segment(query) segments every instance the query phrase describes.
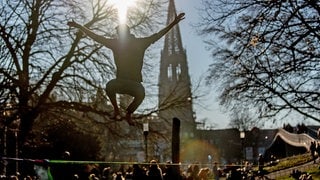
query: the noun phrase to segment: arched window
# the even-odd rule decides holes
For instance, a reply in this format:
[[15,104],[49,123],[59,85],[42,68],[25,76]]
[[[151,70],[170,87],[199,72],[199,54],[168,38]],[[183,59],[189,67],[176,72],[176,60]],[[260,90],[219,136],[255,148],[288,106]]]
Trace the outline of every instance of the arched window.
[[172,64],[169,64],[167,71],[168,76],[168,80],[172,80],[172,74],[173,76],[172,68]]

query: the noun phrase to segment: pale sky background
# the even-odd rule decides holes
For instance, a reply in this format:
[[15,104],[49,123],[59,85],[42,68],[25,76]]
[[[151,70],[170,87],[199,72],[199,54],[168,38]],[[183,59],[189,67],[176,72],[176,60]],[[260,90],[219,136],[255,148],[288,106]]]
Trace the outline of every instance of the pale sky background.
[[[182,12],[186,13],[184,20],[179,23],[182,39],[183,47],[186,49],[189,68],[189,72],[193,86],[195,85],[196,81],[198,81],[200,77],[202,77],[207,70],[213,59],[210,55],[210,51],[206,50],[206,45],[203,41],[205,40],[198,35],[197,36],[196,30],[191,26],[200,21],[199,13],[199,9],[201,5],[199,0],[175,0],[175,4],[176,8],[178,14]],[[206,108],[201,107],[196,104],[194,106],[194,110],[196,114],[198,121],[203,119],[207,119],[206,122],[207,125],[211,125],[215,129],[219,129],[226,128],[229,123],[229,119],[228,114],[224,113],[218,103],[216,97],[216,93],[212,91],[203,99],[208,99],[200,103],[206,106]]]

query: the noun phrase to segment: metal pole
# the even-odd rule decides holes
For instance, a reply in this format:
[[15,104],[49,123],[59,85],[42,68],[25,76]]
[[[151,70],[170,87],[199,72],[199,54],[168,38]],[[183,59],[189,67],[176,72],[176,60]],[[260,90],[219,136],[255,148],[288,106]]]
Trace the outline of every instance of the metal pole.
[[[15,130],[15,157],[18,158],[19,151],[18,147],[19,149],[18,142],[18,130]],[[18,174],[19,170],[19,164],[17,160],[16,162],[16,174]]]
[[148,137],[147,139],[148,134],[146,133],[144,133],[145,139],[145,161],[148,162],[148,141],[147,143]]
[[[176,164],[180,163],[180,120],[177,118],[173,118],[172,135],[172,161],[175,165]],[[178,166],[173,166],[175,174],[179,174],[180,171],[180,167]],[[178,177],[177,177],[173,179],[178,179]]]
[[148,144],[147,140],[148,140],[149,127],[149,123],[148,122],[144,122],[146,123],[143,123],[143,132],[145,139],[145,161],[148,162],[148,148],[147,144]]
[[[5,126],[4,133],[4,147],[3,151],[4,157],[7,157],[7,128],[9,127]],[[5,160],[4,165],[4,175],[8,174],[7,173],[6,171],[7,169],[7,163]]]
[[179,163],[180,161],[180,120],[177,118],[173,118],[172,135],[172,162],[175,163]]

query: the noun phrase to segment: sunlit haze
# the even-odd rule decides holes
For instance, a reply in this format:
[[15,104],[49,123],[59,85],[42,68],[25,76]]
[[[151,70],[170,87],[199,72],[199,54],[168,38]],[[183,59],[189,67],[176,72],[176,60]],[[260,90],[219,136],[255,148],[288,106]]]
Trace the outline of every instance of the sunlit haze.
[[108,2],[112,5],[116,7],[114,8],[116,8],[118,12],[118,16],[119,24],[125,24],[127,20],[127,14],[128,8],[133,7],[134,7],[135,3],[136,0],[111,0]]

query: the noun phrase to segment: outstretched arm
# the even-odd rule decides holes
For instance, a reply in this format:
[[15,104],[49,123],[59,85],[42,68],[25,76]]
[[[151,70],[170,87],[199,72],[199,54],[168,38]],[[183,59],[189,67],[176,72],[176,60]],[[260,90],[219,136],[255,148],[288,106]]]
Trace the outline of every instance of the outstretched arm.
[[170,29],[171,29],[182,20],[186,17],[184,17],[185,15],[185,13],[180,13],[179,15],[175,17],[174,21],[169,24],[168,26],[161,30],[157,33],[157,39],[154,41],[156,41],[166,34]]
[[108,39],[100,35],[98,35],[89,29],[82,25],[81,25],[74,21],[71,21],[67,23],[68,26],[77,28],[79,29],[91,38],[97,42],[98,42],[108,47],[109,45]]

